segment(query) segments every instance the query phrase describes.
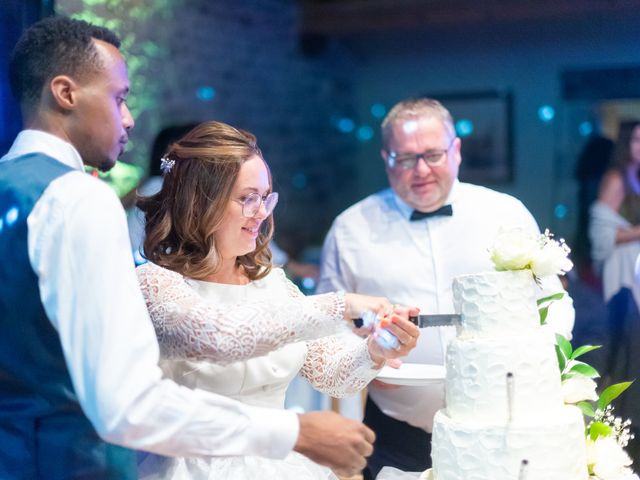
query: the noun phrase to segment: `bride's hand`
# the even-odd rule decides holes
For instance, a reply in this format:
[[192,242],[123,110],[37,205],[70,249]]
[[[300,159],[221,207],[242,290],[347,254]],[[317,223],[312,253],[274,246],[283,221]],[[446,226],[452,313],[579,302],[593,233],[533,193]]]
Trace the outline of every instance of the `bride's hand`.
[[[417,326],[409,321],[409,316],[415,316],[419,314],[419,309],[414,307],[408,307],[394,306],[393,313],[381,320],[373,333],[369,337],[367,341],[370,356],[377,366],[383,366],[386,360],[399,358],[407,355],[416,345],[420,332]],[[376,339],[376,332],[381,329],[386,330],[397,338],[399,345],[395,348],[384,348]]]
[[392,303],[386,297],[375,297],[366,295],[350,293],[345,293],[345,305],[344,318],[349,321],[362,317],[363,313],[367,311],[371,311],[381,316],[386,312],[392,311],[393,307]]

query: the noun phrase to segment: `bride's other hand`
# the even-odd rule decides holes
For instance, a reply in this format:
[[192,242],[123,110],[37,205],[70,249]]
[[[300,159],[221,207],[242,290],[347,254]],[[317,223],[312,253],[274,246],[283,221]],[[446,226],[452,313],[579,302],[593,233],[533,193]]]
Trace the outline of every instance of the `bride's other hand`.
[[[368,341],[369,354],[378,367],[384,366],[386,360],[395,359],[405,356],[416,346],[418,338],[420,334],[419,328],[409,320],[409,316],[415,316],[419,314],[419,309],[415,307],[410,307],[394,306],[391,314],[380,321],[374,333],[369,336]],[[376,339],[376,332],[381,329],[386,330],[398,339],[398,346],[395,348],[384,348]]]

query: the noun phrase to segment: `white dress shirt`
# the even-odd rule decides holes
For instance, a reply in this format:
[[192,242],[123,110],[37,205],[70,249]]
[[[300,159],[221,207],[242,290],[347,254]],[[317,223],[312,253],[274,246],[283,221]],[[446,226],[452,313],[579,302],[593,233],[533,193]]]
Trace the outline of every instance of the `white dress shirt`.
[[28,217],[28,247],[30,262],[39,280],[40,295],[46,313],[59,335],[72,382],[83,410],[101,436],[109,442],[166,455],[195,456],[213,456],[256,455],[282,459],[293,449],[300,425],[294,412],[249,406],[212,393],[189,389],[161,379],[162,373],[158,366],[159,348],[135,274],[124,212],[116,195],[106,184],[84,173],[82,160],[73,146],[50,134],[33,130],[26,130],[20,133],[8,154],[0,160],[5,161],[33,152],[43,153],[77,170],[57,178],[48,186]]
[[[374,194],[357,203],[338,216],[329,232],[324,244],[318,293],[338,289],[350,292],[386,296],[396,303],[419,307],[423,314],[453,313],[452,282],[455,276],[495,270],[488,251],[500,227],[518,227],[534,233],[540,233],[533,217],[520,201],[510,196],[483,187],[462,183],[456,180],[446,203],[452,205],[453,216],[439,216],[412,222],[408,220],[413,210],[389,189]],[[368,393],[385,414],[431,432],[434,413],[444,405],[444,383],[425,386],[405,386],[390,390],[370,388]],[[409,363],[444,364],[445,347],[455,334],[453,327],[422,329],[417,347],[402,360]],[[557,277],[546,279],[545,291],[555,293],[563,289]],[[573,307],[569,297],[568,328],[562,329],[570,332],[573,325]]]

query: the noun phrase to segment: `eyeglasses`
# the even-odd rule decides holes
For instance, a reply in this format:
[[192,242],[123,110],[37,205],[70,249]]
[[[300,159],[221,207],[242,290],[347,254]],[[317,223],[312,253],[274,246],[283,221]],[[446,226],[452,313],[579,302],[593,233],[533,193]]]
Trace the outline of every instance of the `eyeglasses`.
[[273,192],[263,197],[259,194],[254,192],[239,200],[235,200],[242,205],[242,213],[244,217],[251,218],[255,217],[259,212],[261,205],[265,206],[266,216],[270,215],[273,211],[278,201],[279,196],[277,192]]
[[393,151],[389,151],[387,161],[389,168],[399,167],[404,170],[410,170],[415,168],[420,158],[424,160],[427,165],[432,166],[437,166],[443,163],[446,154],[452,146],[456,138],[455,136],[450,142],[446,149],[430,149],[418,154],[399,154]]

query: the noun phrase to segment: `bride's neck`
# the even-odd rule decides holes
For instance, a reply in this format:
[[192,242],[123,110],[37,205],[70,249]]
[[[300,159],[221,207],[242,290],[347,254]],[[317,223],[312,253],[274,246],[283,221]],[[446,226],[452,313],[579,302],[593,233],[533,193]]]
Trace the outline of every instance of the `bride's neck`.
[[219,269],[214,273],[208,276],[205,280],[216,283],[238,285],[248,284],[250,280],[246,274],[243,266],[238,264],[236,258],[231,259],[223,259]]

